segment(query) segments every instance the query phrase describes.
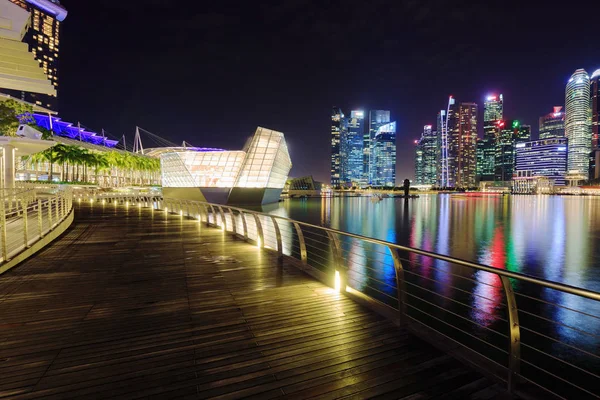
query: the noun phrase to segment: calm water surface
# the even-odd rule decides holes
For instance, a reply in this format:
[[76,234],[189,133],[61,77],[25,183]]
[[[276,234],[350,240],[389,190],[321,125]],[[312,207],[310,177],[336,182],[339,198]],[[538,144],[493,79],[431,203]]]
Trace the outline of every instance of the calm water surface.
[[298,220],[380,239],[403,245],[473,261],[550,280],[600,291],[600,197],[537,196],[477,196],[444,194],[440,195],[423,195],[418,199],[405,200],[390,198],[375,202],[367,197],[307,199],[291,199],[279,204],[279,208],[272,213]]

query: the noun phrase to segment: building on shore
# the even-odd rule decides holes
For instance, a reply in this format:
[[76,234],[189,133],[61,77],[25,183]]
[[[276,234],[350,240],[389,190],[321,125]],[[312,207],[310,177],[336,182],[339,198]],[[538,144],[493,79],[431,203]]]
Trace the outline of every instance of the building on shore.
[[283,133],[259,127],[249,140],[243,150],[231,151],[226,150],[183,147],[172,147],[152,149],[146,154],[160,157],[162,175],[163,195],[167,197],[225,204],[246,205],[261,205],[277,202],[286,183],[292,165],[287,146]]
[[331,117],[331,185],[335,187],[340,185],[341,167],[342,162],[341,145],[341,139],[345,134],[345,117],[343,111],[338,107],[333,107]]
[[376,134],[373,146],[374,168],[374,179],[372,183],[373,186],[381,186],[394,187],[396,180],[396,122],[390,122],[379,127]]
[[365,132],[363,146],[363,165],[364,163],[363,172],[363,179],[362,186],[370,185],[375,180],[375,159],[373,156],[373,146],[375,142],[375,137],[380,127],[390,122],[391,122],[389,110],[369,110],[369,122],[368,131]]
[[476,103],[460,103],[459,110],[459,145],[457,159],[456,186],[462,188],[470,188],[476,186],[477,136],[477,120],[478,108]]
[[[0,84],[0,91],[22,100],[56,111],[58,106],[57,95],[59,87],[60,34],[63,22],[66,18],[68,13],[58,0],[0,0],[5,3],[9,2],[29,15],[27,26],[22,31],[23,35],[20,39],[32,54],[36,61],[34,65],[19,68],[14,71],[18,74],[27,74],[31,68],[39,67],[43,70],[44,76],[50,83],[51,91],[28,87],[10,87]],[[11,54],[1,59],[11,65],[15,62],[22,62],[17,56]],[[0,38],[0,48],[5,47]],[[29,74],[25,76],[26,78],[30,78]]]
[[353,186],[360,186],[363,181],[364,163],[363,164],[364,156],[363,152],[365,129],[365,113],[361,110],[352,110],[349,117],[345,123],[347,128],[342,131],[346,133],[341,135],[342,156],[341,161],[340,180],[341,184]]
[[510,120],[506,121],[498,121],[497,124],[499,135],[496,139],[494,167],[494,181],[509,181],[512,179],[515,166],[515,149],[517,144],[530,141],[531,139],[531,127],[528,125],[522,125],[518,120]]
[[590,78],[590,98],[592,125],[592,149],[597,149],[600,145],[599,139],[600,129],[600,69],[596,69],[592,74]]
[[[565,185],[565,179],[567,164],[567,139],[563,137],[561,138],[550,138],[533,141],[515,143],[515,168],[513,176],[513,180],[515,183],[515,192],[523,193],[538,192],[543,188],[547,188],[549,184],[560,187]],[[539,178],[544,178],[544,180],[539,180]]]
[[575,185],[589,178],[589,157],[592,150],[592,124],[590,100],[590,79],[587,73],[584,69],[577,69],[570,78],[566,86],[565,97],[565,135],[568,140],[568,156],[567,179],[571,185]]
[[493,94],[486,97],[484,104],[484,133],[483,138],[477,141],[477,157],[476,178],[477,182],[483,182],[494,181],[495,177],[495,169],[496,147],[497,140],[500,136],[499,127],[500,123],[503,119],[503,94]]
[[432,125],[425,125],[420,139],[416,141],[415,156],[415,183],[418,185],[437,185],[437,170],[438,162],[437,157],[438,153],[437,138],[437,132],[432,130]]
[[543,116],[539,118],[539,139],[560,138],[565,137],[565,113],[562,111],[563,107],[561,106],[554,106],[552,112]]

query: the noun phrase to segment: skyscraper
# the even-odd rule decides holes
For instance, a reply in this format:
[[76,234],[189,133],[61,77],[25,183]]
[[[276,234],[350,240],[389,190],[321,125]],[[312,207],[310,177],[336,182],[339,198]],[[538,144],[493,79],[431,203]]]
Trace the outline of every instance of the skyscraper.
[[458,168],[458,162],[457,158],[460,145],[460,134],[459,113],[458,106],[454,98],[450,95],[448,103],[447,110],[441,110],[438,116],[438,123],[441,130],[439,135],[440,149],[440,187],[454,187],[456,184],[456,179]]
[[493,181],[495,172],[495,163],[496,143],[500,134],[499,131],[499,123],[503,118],[503,94],[497,95],[493,94],[486,97],[484,104],[484,135],[482,140],[478,141],[477,148],[477,181]]
[[340,185],[341,165],[341,141],[342,131],[345,129],[344,122],[345,117],[341,109],[337,107],[333,107],[331,117],[331,185],[335,187]]
[[[62,6],[58,0],[10,0],[10,1],[31,13],[31,24],[26,33],[23,40],[28,44],[30,49],[54,87],[58,90],[59,84],[60,30],[61,24],[67,16],[67,10]],[[3,90],[1,91],[26,101],[33,103],[52,110],[57,110],[57,97],[53,95],[29,92],[24,92],[12,90]]]
[[598,69],[591,75],[590,82],[590,94],[591,98],[592,118],[592,149],[595,149],[599,147],[600,111],[600,69]]
[[524,179],[522,180],[534,179],[538,177],[545,177],[551,179],[556,186],[564,186],[567,160],[567,139],[563,137],[555,137],[553,138],[543,139],[536,141],[521,142],[516,144],[515,149],[515,168],[514,179]]
[[539,139],[558,138],[565,137],[565,113],[561,111],[563,107],[559,106],[555,106],[552,113],[547,114],[539,118]]
[[584,69],[578,69],[573,74],[566,85],[565,100],[565,134],[568,140],[568,149],[567,180],[576,185],[578,181],[587,180],[589,171],[589,156],[591,152],[592,136],[590,97],[590,81],[589,77]]
[[376,134],[379,128],[380,127],[390,122],[390,110],[371,110],[369,113],[369,122],[368,131],[364,133],[363,148],[363,184],[367,185],[373,182],[375,170],[374,169],[374,159],[372,156],[372,148]]
[[459,110],[459,147],[457,157],[457,165],[456,186],[464,188],[474,187],[476,183],[476,162],[477,140],[477,118],[478,108],[476,103],[460,103]]
[[395,186],[396,152],[396,122],[391,122],[379,127],[376,134],[373,146],[374,168],[374,180],[373,185],[378,186],[386,186],[391,187]]
[[437,185],[437,156],[438,152],[437,137],[437,133],[433,131],[431,125],[425,125],[420,139],[417,141],[415,163],[415,180],[416,184],[427,185]]
[[360,184],[363,178],[363,144],[365,127],[364,120],[364,112],[360,110],[353,110],[347,122],[347,128],[345,138],[342,134],[342,141],[344,149],[342,159],[342,173],[340,179],[341,183],[354,184]]
[[495,180],[504,182],[512,180],[514,170],[515,156],[515,149],[517,144],[529,141],[531,140],[531,127],[528,125],[521,125],[519,121],[515,120],[498,121],[497,125],[499,130],[499,135],[496,141],[495,162]]

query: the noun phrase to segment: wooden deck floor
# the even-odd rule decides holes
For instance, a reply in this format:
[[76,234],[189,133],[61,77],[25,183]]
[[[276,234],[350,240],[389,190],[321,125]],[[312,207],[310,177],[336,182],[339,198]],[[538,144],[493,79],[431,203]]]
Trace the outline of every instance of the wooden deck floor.
[[286,263],[278,266],[276,257],[244,242],[236,241],[217,229],[207,228],[195,222],[144,210],[107,207],[106,213],[97,208],[79,208],[72,228],[43,252],[0,278],[0,398],[22,399],[181,398],[317,398],[466,399],[509,398],[499,386],[343,296],[336,293]]

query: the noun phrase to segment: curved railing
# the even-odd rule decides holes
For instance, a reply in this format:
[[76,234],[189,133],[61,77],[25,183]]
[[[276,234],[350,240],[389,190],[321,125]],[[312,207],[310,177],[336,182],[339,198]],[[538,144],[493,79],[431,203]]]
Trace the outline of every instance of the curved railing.
[[270,249],[321,281],[338,290],[416,333],[422,338],[504,381],[510,391],[535,387],[562,398],[599,398],[600,372],[600,293],[529,276],[520,273],[488,266],[291,219],[241,208],[195,201],[141,197],[111,197],[107,194],[102,200],[109,203],[121,203],[139,207],[151,206],[153,210],[162,209],[165,214],[174,213],[217,227],[261,248]]
[[65,220],[72,210],[72,191],[68,188],[61,188],[57,186],[46,186],[38,188],[29,184],[26,188],[6,189],[0,190],[0,271],[4,270],[3,266],[7,263],[50,233]]

